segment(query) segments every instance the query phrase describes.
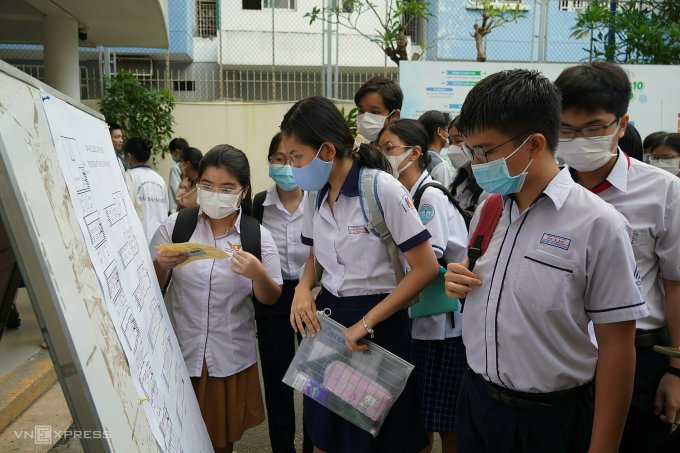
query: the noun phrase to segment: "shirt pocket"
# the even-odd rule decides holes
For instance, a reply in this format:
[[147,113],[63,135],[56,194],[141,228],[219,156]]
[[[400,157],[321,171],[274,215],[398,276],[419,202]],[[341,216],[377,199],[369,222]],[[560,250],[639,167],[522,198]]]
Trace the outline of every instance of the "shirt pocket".
[[633,232],[632,246],[636,261],[639,263],[653,257],[655,248],[655,240],[647,229],[642,230],[637,230]]
[[534,309],[543,310],[560,309],[565,303],[568,284],[573,277],[575,269],[575,265],[563,258],[538,250],[526,251],[520,265],[519,273],[514,292],[520,303],[527,304]]

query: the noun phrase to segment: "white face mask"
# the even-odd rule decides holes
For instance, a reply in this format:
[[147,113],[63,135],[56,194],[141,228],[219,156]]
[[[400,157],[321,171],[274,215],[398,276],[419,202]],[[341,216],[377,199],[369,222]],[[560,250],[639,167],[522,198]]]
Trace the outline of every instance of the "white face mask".
[[381,131],[385,124],[385,122],[389,115],[381,115],[370,113],[364,113],[357,115],[357,124],[359,133],[368,140],[372,142],[376,140],[380,131]]
[[209,217],[213,219],[222,219],[232,214],[237,211],[240,205],[240,192],[237,194],[225,194],[202,190],[198,187],[197,192],[197,201],[204,213]]
[[616,147],[619,128],[618,126],[612,135],[596,137],[590,139],[578,138],[568,141],[560,141],[558,147],[557,153],[565,162],[570,167],[578,171],[588,172],[596,170],[605,165],[613,156],[617,155],[611,151]]
[[409,158],[413,149],[412,147],[408,147],[405,152],[398,156],[385,156],[389,162],[392,170],[392,174],[395,178],[399,178],[400,174],[410,167],[416,160],[409,162],[404,168],[398,169],[402,162]]
[[450,145],[448,148],[448,156],[452,163],[455,168],[459,169],[467,165],[470,161],[469,159],[462,150],[462,147],[455,145]]
[[680,156],[679,158],[665,159],[656,159],[650,158],[650,164],[656,167],[667,171],[675,175],[680,175]]

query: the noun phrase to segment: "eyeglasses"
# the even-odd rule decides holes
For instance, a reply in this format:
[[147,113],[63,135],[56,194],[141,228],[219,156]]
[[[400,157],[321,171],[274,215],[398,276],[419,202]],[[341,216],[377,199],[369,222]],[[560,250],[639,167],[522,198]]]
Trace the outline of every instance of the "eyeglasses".
[[291,157],[287,155],[277,153],[273,155],[268,157],[268,162],[272,165],[281,165],[279,166],[289,165],[291,162]]
[[388,144],[384,146],[378,146],[379,150],[385,154],[388,155],[392,155],[392,152],[397,148],[410,148],[413,146],[405,145],[396,145]]
[[560,141],[566,142],[571,141],[578,137],[580,135],[587,140],[603,136],[605,131],[620,120],[618,117],[609,123],[604,125],[598,125],[588,126],[581,128],[575,128],[561,127],[559,131],[560,137]]
[[466,157],[471,161],[475,160],[486,163],[488,160],[487,156],[501,147],[519,138],[520,137],[529,133],[528,130],[517,135],[502,143],[487,150],[484,150],[483,148],[475,146],[471,148],[466,145],[467,144],[462,144],[461,148]]
[[238,194],[242,192],[243,188],[235,189],[232,188],[216,187],[208,184],[200,183],[195,186],[203,191],[212,192],[222,194],[230,195],[234,195]]

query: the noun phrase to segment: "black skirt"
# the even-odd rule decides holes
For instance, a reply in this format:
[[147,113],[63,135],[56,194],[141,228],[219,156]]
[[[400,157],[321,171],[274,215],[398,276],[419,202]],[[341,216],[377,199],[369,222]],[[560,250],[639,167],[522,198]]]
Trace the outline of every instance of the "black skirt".
[[[356,453],[383,452],[418,452],[428,444],[427,435],[421,420],[415,388],[415,377],[412,373],[403,392],[395,402],[386,418],[378,436],[374,438],[371,434],[350,423],[310,398],[304,397],[303,405],[305,426],[315,447],[329,453],[351,452]],[[324,289],[318,297],[316,302],[318,310],[331,309],[331,318],[347,327],[352,326],[373,307],[388,295],[357,296],[337,298]],[[404,359],[412,363],[411,350],[410,323],[406,310],[401,310],[375,327],[375,337],[370,340]]]

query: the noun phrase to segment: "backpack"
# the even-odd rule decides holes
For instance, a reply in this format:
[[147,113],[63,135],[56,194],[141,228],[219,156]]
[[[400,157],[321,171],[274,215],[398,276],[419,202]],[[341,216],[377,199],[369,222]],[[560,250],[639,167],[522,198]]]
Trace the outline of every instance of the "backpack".
[[469,263],[468,267],[472,272],[478,259],[484,254],[487,249],[493,234],[497,226],[503,211],[503,200],[501,195],[493,194],[486,199],[477,225],[470,239],[468,246],[468,255]]
[[253,213],[252,217],[256,219],[261,225],[262,223],[264,209],[264,205],[263,204],[266,198],[267,191],[263,191],[256,194],[253,199]]

